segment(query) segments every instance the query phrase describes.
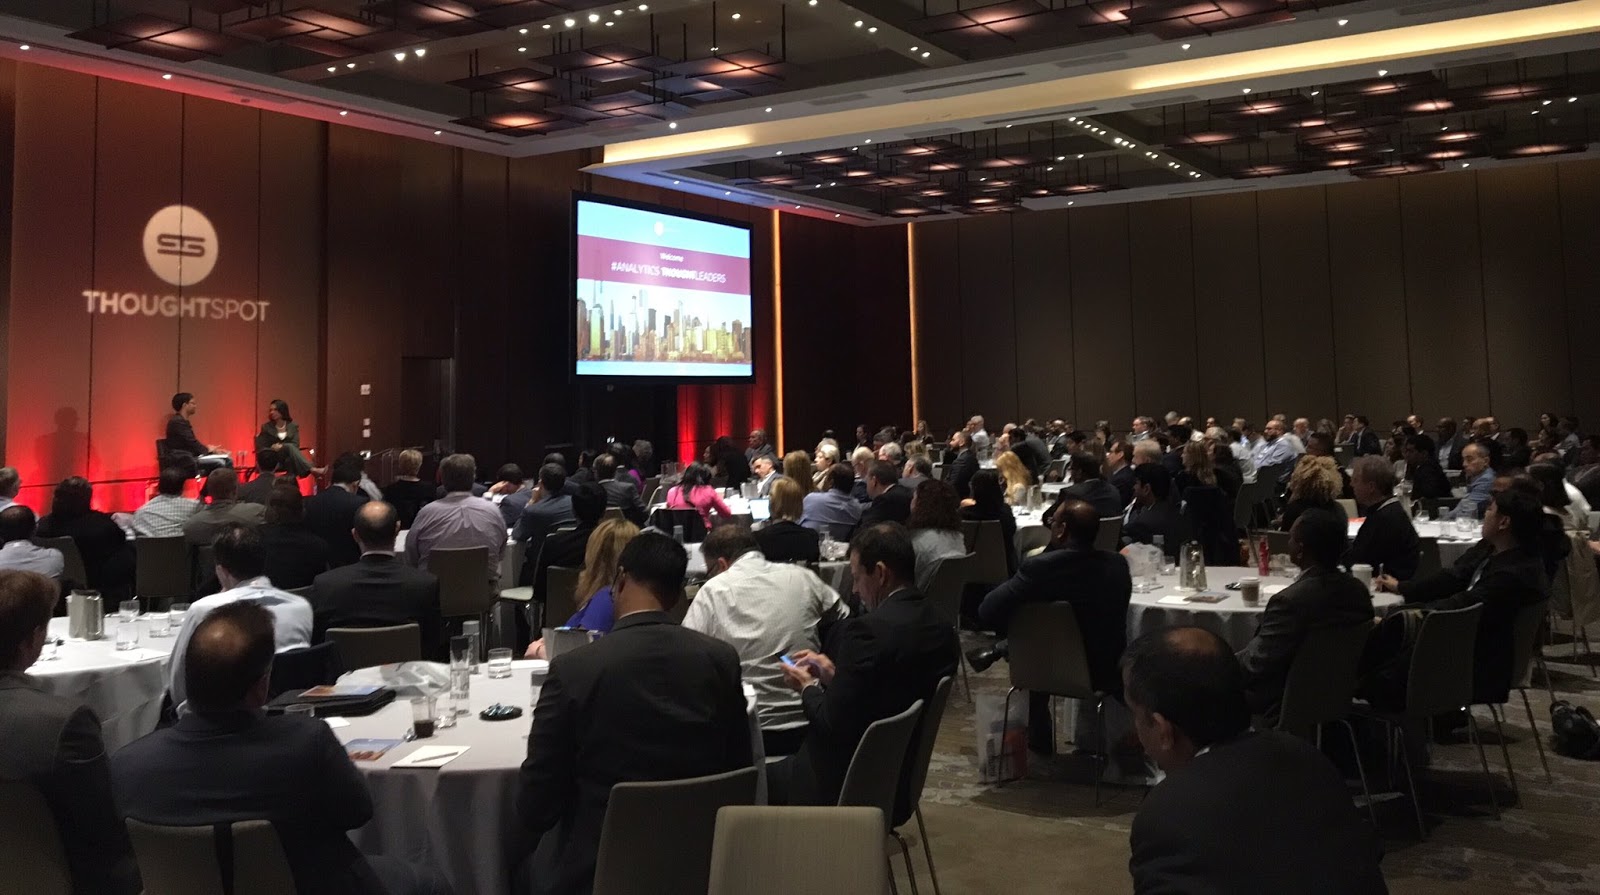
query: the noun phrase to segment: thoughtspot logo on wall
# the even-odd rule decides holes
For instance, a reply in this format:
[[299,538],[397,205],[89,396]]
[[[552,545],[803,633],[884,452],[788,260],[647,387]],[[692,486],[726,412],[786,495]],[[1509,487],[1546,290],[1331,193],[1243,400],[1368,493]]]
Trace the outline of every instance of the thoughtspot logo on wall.
[[[220,252],[219,238],[214,225],[200,210],[184,205],[171,205],[158,210],[149,220],[143,230],[143,255],[152,273],[167,284],[183,289],[199,284],[213,272]],[[238,319],[247,322],[264,321],[270,302],[151,292],[87,289],[82,291],[88,313],[151,317],[158,316],[221,320]]]

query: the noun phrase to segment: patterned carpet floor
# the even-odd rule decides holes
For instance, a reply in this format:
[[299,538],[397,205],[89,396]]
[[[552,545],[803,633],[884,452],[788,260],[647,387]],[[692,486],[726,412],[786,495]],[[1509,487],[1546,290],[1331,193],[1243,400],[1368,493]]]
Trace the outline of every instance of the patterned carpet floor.
[[[1430,834],[1420,841],[1409,800],[1378,795],[1378,815],[1385,855],[1382,866],[1392,893],[1548,893],[1556,895],[1600,894],[1600,763],[1565,758],[1546,749],[1552,780],[1546,781],[1520,699],[1514,692],[1505,720],[1506,745],[1516,772],[1521,798],[1513,797],[1488,709],[1476,708],[1502,813],[1495,819],[1476,751],[1469,743],[1433,746],[1431,766],[1421,774],[1418,783]],[[971,679],[971,703],[957,681],[942,725],[922,804],[942,895],[969,893],[1121,893],[1133,890],[1127,871],[1129,826],[1145,791],[1140,786],[1104,786],[1102,804],[1095,806],[1090,760],[1067,755],[1046,766],[1031,766],[1025,779],[1001,786],[979,782],[973,711],[982,694],[1005,694],[1007,666],[1002,662]],[[1560,634],[1544,650],[1556,696],[1600,713],[1600,681],[1592,673],[1600,658],[1574,654],[1569,638]],[[1541,735],[1549,738],[1549,697],[1537,676],[1529,695]],[[920,846],[912,845],[919,892],[933,892]],[[902,861],[894,860],[899,892],[910,893]],[[986,642],[980,636],[963,634],[967,647]],[[1387,789],[1386,780],[1373,780],[1375,791]]]

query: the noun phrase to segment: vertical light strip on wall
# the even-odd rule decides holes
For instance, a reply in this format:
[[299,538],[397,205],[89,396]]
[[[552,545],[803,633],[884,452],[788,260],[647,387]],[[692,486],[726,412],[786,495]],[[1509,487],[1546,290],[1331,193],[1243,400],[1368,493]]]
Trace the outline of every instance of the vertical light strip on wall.
[[775,444],[786,448],[784,422],[784,376],[783,355],[781,218],[779,210],[773,209],[771,213],[772,247],[772,314],[774,334],[775,414]]
[[910,338],[910,349],[912,416],[911,425],[914,430],[921,418],[918,355],[917,287],[915,245],[915,225],[908,221],[906,228],[907,261],[908,267],[908,314]]

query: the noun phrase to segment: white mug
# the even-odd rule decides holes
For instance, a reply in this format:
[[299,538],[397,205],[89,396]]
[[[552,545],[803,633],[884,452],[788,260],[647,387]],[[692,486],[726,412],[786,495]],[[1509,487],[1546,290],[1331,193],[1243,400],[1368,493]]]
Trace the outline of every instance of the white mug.
[[1372,566],[1367,564],[1357,564],[1351,567],[1351,575],[1370,589],[1372,585],[1373,575],[1374,571]]

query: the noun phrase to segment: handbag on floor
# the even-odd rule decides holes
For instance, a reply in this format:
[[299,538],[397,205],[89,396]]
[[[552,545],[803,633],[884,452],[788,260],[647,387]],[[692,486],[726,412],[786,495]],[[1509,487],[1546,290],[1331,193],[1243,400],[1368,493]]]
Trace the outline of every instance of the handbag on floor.
[[1586,707],[1574,707],[1564,699],[1551,704],[1552,731],[1551,744],[1554,751],[1564,756],[1586,760],[1600,760],[1600,725]]

